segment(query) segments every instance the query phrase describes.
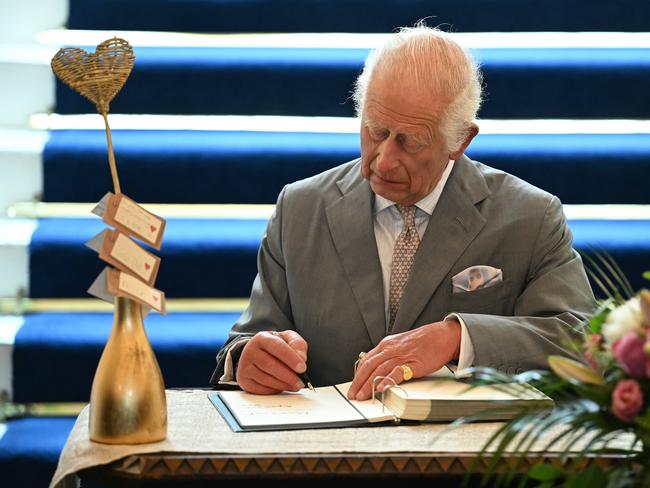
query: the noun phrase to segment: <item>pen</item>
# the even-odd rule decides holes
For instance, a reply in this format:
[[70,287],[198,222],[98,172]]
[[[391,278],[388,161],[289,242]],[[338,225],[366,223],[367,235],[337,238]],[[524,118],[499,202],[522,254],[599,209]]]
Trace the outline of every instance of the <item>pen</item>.
[[313,386],[309,377],[306,372],[302,373],[299,373],[298,375],[302,382],[311,390],[315,392],[315,388]]

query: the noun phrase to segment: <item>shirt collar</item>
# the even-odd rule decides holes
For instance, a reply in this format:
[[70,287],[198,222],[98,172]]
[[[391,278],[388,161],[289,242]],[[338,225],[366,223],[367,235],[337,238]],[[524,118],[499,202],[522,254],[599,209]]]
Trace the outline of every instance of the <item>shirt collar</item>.
[[[415,206],[429,215],[431,215],[436,206],[454,165],[454,161],[450,160],[441,177],[439,182],[429,194],[419,201],[415,203]],[[375,215],[389,207],[395,205],[395,202],[389,200],[375,193],[374,210]]]

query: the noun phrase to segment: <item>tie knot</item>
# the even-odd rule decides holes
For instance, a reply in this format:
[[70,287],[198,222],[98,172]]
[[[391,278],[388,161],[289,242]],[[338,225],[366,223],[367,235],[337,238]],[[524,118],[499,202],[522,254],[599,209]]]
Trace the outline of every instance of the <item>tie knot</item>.
[[410,227],[415,225],[415,220],[416,206],[414,205],[409,206],[397,205],[397,207],[401,214],[404,221],[406,227]]

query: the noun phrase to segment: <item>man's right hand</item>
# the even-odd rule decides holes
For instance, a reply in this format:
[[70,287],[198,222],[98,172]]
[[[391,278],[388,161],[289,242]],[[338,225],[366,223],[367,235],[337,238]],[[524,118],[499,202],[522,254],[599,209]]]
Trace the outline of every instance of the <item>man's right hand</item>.
[[307,343],[298,333],[292,330],[286,330],[278,332],[265,331],[259,332],[246,343],[238,362],[236,374],[236,381],[244,391],[256,394],[273,394],[285,391],[297,391],[305,386],[297,375],[306,371]]

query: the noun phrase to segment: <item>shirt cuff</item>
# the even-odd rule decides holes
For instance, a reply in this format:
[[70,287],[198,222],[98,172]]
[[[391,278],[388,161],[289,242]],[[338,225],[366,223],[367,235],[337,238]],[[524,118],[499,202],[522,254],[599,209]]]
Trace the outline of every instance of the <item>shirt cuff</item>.
[[233,353],[243,348],[250,339],[250,337],[245,337],[235,341],[232,343],[226,353],[223,375],[219,379],[219,384],[238,386],[238,384],[235,379],[235,366],[233,358]]
[[466,325],[461,317],[457,313],[453,313],[446,316],[444,320],[452,318],[457,320],[461,326],[461,339],[459,357],[457,365],[448,365],[452,371],[456,374],[457,377],[462,377],[467,376],[462,371],[473,366],[475,357],[474,348]]

